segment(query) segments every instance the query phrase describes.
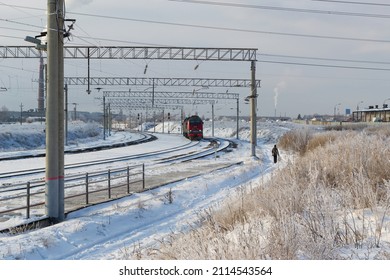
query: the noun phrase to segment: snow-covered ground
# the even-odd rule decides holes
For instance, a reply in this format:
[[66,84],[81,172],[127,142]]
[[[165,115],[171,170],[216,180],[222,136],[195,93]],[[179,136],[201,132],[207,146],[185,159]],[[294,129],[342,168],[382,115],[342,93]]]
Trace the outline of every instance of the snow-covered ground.
[[[144,246],[149,246],[173,230],[178,231],[183,230],[197,218],[197,213],[221,201],[239,186],[250,184],[254,180],[258,180],[259,176],[266,176],[274,167],[268,157],[269,148],[286,129],[283,125],[276,129],[270,125],[259,132],[264,135],[260,140],[269,143],[259,146],[257,153],[260,159],[253,159],[250,155],[250,146],[247,140],[241,140],[238,148],[232,153],[225,153],[222,157],[237,161],[244,160],[244,165],[234,167],[201,176],[143,193],[124,198],[117,201],[95,206],[69,214],[64,222],[54,226],[13,236],[1,235],[0,240],[0,259],[123,259],[129,257],[127,250],[137,244]],[[1,126],[1,139],[6,139],[7,143],[0,143],[3,150],[0,155],[33,152],[43,148],[42,139],[42,124],[32,124]],[[72,146],[89,145],[95,145],[102,143],[122,141],[123,137],[115,138],[123,133],[114,133],[104,141],[95,124],[76,124],[70,127],[70,131],[80,131],[72,140]],[[235,126],[235,122],[215,122],[215,136],[230,137]],[[163,197],[172,189],[173,203],[169,204]],[[125,149],[134,149],[141,153],[144,145],[140,144]],[[85,158],[85,154],[76,155],[72,154],[72,161]],[[22,162],[31,162],[31,160],[17,160],[18,167],[26,167]],[[210,124],[206,124],[205,136],[211,135]],[[169,134],[172,139],[184,139],[180,134]],[[137,138],[139,134],[127,132],[128,138]],[[242,139],[247,139],[249,131],[244,130],[241,135]],[[105,152],[108,158],[109,150],[100,152],[101,157]],[[174,131],[176,124],[170,123],[170,128]],[[216,161],[215,157],[209,157],[208,161]],[[8,164],[7,169],[18,169],[13,167]],[[44,162],[43,158],[32,162]],[[162,130],[161,126],[157,126],[157,132]],[[33,151],[23,147],[34,147]],[[29,134],[41,136],[28,137]],[[67,154],[65,159],[67,163]]]
[[[7,260],[125,260],[133,257],[133,253],[140,248],[156,245],[166,236],[174,232],[184,231],[196,223],[200,213],[209,207],[218,205],[227,197],[232,195],[238,187],[252,187],[260,180],[266,180],[276,168],[283,168],[283,161],[276,165],[271,162],[270,149],[280,136],[295,125],[288,123],[258,123],[258,146],[256,152],[257,158],[250,157],[249,128],[248,123],[240,123],[241,129],[237,149],[230,153],[221,154],[220,159],[227,160],[242,160],[244,164],[202,175],[146,192],[132,195],[115,201],[89,207],[69,214],[64,222],[45,228],[14,235],[0,234],[0,259]],[[25,124],[20,135],[17,128],[10,129],[3,124],[0,128],[0,155],[11,152],[16,153],[42,149],[42,142],[30,143],[36,137],[28,137],[29,133],[33,134],[43,129],[37,124]],[[236,139],[233,135],[236,126],[235,122],[215,122],[214,136]],[[102,142],[100,133],[90,133],[72,138],[72,145],[95,145]],[[205,136],[211,136],[211,123],[205,122]],[[103,143],[121,141],[124,138],[116,139],[115,132]],[[100,129],[93,124],[88,124],[90,130],[95,131]],[[139,153],[143,148],[143,144],[133,146]],[[171,133],[171,137],[183,138],[180,134]],[[216,161],[220,158],[211,157],[203,160]],[[171,122],[170,127],[171,131],[175,131],[175,124]],[[128,133],[129,137],[139,137],[134,134]],[[160,125],[156,129],[157,133],[162,130]],[[0,262],[0,267],[5,263]]]
[[[14,157],[12,156],[35,155],[45,153],[45,123],[34,122],[32,123],[23,123],[21,126],[19,123],[7,124],[0,124],[0,159]],[[103,146],[124,142],[134,141],[140,139],[142,135],[136,134],[113,133],[103,141],[102,127],[96,123],[86,123],[79,121],[74,121],[69,123],[68,128],[68,136],[66,142],[65,151],[69,151],[97,146]]]

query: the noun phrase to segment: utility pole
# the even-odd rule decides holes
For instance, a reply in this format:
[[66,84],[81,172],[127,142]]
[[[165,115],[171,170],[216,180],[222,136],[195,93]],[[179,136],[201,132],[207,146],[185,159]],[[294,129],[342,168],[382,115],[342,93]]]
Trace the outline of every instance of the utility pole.
[[251,117],[251,156],[255,157],[256,156],[257,136],[257,117],[256,113],[257,93],[257,89],[255,84],[256,82],[256,61],[252,59],[251,64],[251,93],[250,97]]
[[20,115],[20,124],[22,125],[23,110],[23,105],[21,102],[20,107],[21,108]]
[[47,76],[47,100],[46,123],[46,183],[45,194],[46,200],[45,204],[46,214],[51,221],[56,222],[60,222],[65,219],[64,202],[64,52],[63,48],[64,16],[64,0],[47,0],[47,7]]

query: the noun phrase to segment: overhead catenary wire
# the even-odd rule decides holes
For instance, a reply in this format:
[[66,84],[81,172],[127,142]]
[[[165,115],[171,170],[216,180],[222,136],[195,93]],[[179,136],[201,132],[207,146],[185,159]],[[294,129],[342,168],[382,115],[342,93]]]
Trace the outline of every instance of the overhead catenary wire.
[[[73,12],[66,12],[70,14],[82,16],[102,18],[108,19],[128,21],[139,22],[153,24],[175,26],[191,28],[210,29],[208,30],[226,31],[264,34],[280,36],[289,36],[307,38],[328,39],[333,40],[356,41],[379,43],[390,43],[390,40],[386,39],[366,38],[327,35],[309,34],[295,33],[261,30],[248,29],[217,26],[206,25],[196,24],[190,24],[175,22],[161,21],[123,17],[113,16],[98,14],[81,13]],[[40,26],[33,25],[5,19],[0,19],[0,21],[5,21],[10,23],[26,25],[27,26],[36,27],[42,29],[42,27]],[[95,38],[101,40],[106,40],[103,38]],[[116,41],[111,39],[107,39],[107,41]],[[88,39],[96,39],[93,37],[89,37]],[[118,41],[127,42],[122,40],[116,40]],[[16,7],[22,7],[21,5]],[[79,36],[78,38],[84,38]],[[390,18],[390,15],[387,16]],[[84,39],[87,39],[85,36]]]
[[376,14],[355,12],[337,11],[324,10],[314,9],[296,8],[276,6],[254,5],[238,3],[226,2],[205,1],[201,0],[167,0],[173,2],[199,4],[230,7],[239,8],[243,8],[258,9],[279,11],[288,12],[309,13],[329,15],[346,16],[362,17],[377,18],[390,19],[390,15],[384,14]]
[[390,4],[384,3],[375,3],[367,2],[351,1],[347,1],[329,0],[313,0],[311,1],[320,2],[326,2],[333,3],[346,4],[361,5],[378,6],[390,7]]
[[[386,39],[359,38],[355,37],[337,36],[332,36],[309,34],[291,33],[285,32],[281,32],[269,31],[246,29],[236,28],[222,27],[206,25],[192,24],[179,23],[163,21],[159,21],[138,19],[131,18],[115,17],[107,16],[106,18],[129,21],[140,22],[155,24],[167,25],[183,27],[196,28],[224,31],[243,32],[250,33],[267,34],[271,35],[288,36],[309,38],[326,39],[338,40],[353,41],[360,41],[382,43],[390,43],[390,40]],[[95,15],[84,14],[82,15],[95,17]]]
[[287,65],[308,66],[316,67],[329,68],[338,68],[347,69],[364,70],[385,71],[390,71],[390,68],[367,67],[359,66],[336,65],[326,64],[306,63],[296,62],[280,61],[272,60],[268,60],[259,58],[258,60],[260,63],[264,63],[281,64]]
[[307,34],[293,33],[272,31],[235,28],[216,26],[196,24],[189,24],[176,22],[160,21],[153,20],[139,19],[134,18],[113,16],[82,13],[68,12],[68,14],[71,14],[83,16],[103,18],[109,19],[138,22],[153,24],[175,26],[193,28],[208,29],[212,30],[225,31],[241,32],[252,33],[264,34],[286,36],[303,37],[307,38],[328,39],[336,40],[355,41],[375,42],[380,43],[390,43],[390,40],[386,39],[365,38],[361,38],[344,36],[332,36],[312,34]]
[[36,32],[36,30],[32,30],[24,29],[16,28],[8,27],[0,26],[0,29],[10,30],[14,31],[27,32]]
[[[293,36],[313,38],[328,39],[363,41],[376,42],[389,43],[390,40],[383,40],[363,38],[355,38],[331,36],[326,36],[307,34],[290,33],[266,31],[231,28],[202,25],[188,24],[169,22],[161,21],[157,21],[111,16],[100,15],[81,13],[76,13],[66,12],[69,14],[88,16],[121,20],[137,21],[150,23],[172,25],[201,28],[213,29],[231,31],[243,32],[262,33],[274,35]],[[281,63],[301,65],[324,67],[332,67],[356,69],[379,70],[388,71],[388,69],[373,67],[347,66],[333,65],[325,65],[313,63],[287,62],[275,61],[267,60],[262,62],[275,63]],[[369,63],[386,64],[388,63],[382,62],[363,61],[334,59],[297,57],[282,55],[273,55],[276,56],[287,58],[287,57],[299,59],[312,59],[333,61],[361,63]],[[87,37],[74,35],[74,37],[78,38],[88,44],[90,44],[87,39],[94,40],[104,40],[116,42],[130,43],[143,44],[143,43],[138,42],[100,38],[96,38],[91,36]],[[9,22],[17,24],[21,24],[39,28],[43,28],[40,26],[32,25],[19,22],[0,19]],[[212,1],[196,1],[189,0],[180,2],[208,2],[215,3]],[[15,36],[0,35],[1,37],[20,38]],[[161,45],[159,44],[147,44],[150,45]],[[272,56],[269,54],[263,54],[265,55]],[[22,6],[18,6],[16,7],[22,8]],[[221,2],[221,4],[227,4],[222,2]]]
[[23,39],[20,37],[14,36],[4,35],[0,34],[0,37],[5,38],[19,39]]
[[0,18],[0,22],[1,21],[13,24],[27,26],[37,28],[39,28],[41,31],[43,27],[41,26],[30,24],[25,23],[13,20],[6,19]]
[[[266,31],[258,30],[244,29],[223,27],[211,26],[178,23],[166,22],[160,22],[143,20],[133,19],[127,19],[133,21],[141,21],[149,23],[158,24],[163,24],[194,28],[213,29],[213,30],[226,31],[241,32],[252,33],[273,35],[280,36],[287,36],[308,38],[321,39],[339,40],[350,41],[356,41],[378,43],[390,43],[389,39],[360,38],[356,37],[336,36],[332,36],[309,34],[292,33],[284,32]],[[110,39],[106,38],[92,37],[85,37],[81,36],[73,35],[74,37],[86,39],[106,41],[125,43],[131,43],[148,45],[155,46],[170,46],[166,45],[154,43],[143,43],[131,41]]]
[[[390,71],[390,68],[385,68],[369,66],[353,65],[344,65],[328,64],[312,63],[302,62],[302,60],[326,61],[333,62],[343,62],[357,64],[357,63],[361,64],[386,65],[390,65],[390,62],[384,61],[355,60],[349,59],[328,58],[320,57],[298,56],[287,55],[279,54],[272,54],[262,53],[257,55],[257,60],[262,63],[282,64],[287,65],[308,66],[312,67],[333,68],[337,68],[359,70],[386,71]],[[284,59],[285,60],[279,60],[281,59],[276,60],[264,59],[264,57],[272,57]],[[294,59],[299,61],[286,61],[286,59]]]
[[[390,18],[390,15],[382,14],[361,13],[355,12],[338,11],[334,11],[315,9],[294,8],[277,6],[255,5],[227,2],[204,1],[198,0],[168,0],[166,1],[183,3],[202,4],[222,6],[227,6],[241,8],[261,9],[270,10],[291,12],[312,13],[328,15],[351,16],[365,17],[384,18]],[[311,1],[333,2],[337,2],[351,4],[371,5],[382,6],[390,6],[390,4],[375,3],[352,1],[342,1],[320,0],[313,0]],[[0,2],[0,6],[5,6],[13,8],[34,10],[39,11],[46,11],[45,9],[19,5],[13,5],[7,4]],[[67,12],[69,14],[73,14],[86,15],[85,13]],[[96,15],[100,17],[102,15]]]
[[379,61],[359,60],[346,59],[330,58],[317,57],[299,56],[286,55],[278,54],[274,54],[260,53],[258,56],[280,57],[285,58],[299,59],[312,60],[327,61],[340,62],[357,63],[376,64],[390,65],[390,62],[384,61]]
[[[195,0],[166,0],[172,2],[200,4],[216,5],[221,6],[228,6],[241,8],[262,9],[281,11],[294,12],[316,13],[321,14],[329,15],[350,16],[369,17],[386,18],[390,18],[390,15],[382,14],[358,13],[352,12],[323,10],[315,9],[293,8],[276,6],[254,5],[226,2],[205,1]],[[313,0],[311,1],[326,2],[331,2],[349,4],[371,5],[376,6],[390,6],[390,4],[382,3],[359,2],[357,1],[342,1],[320,0]],[[0,2],[0,6],[4,6],[21,9],[26,9],[40,11],[46,11],[46,9],[27,6],[17,5],[12,4],[12,5]],[[82,13],[71,12],[67,11],[68,14],[75,14],[86,15]],[[102,15],[95,15],[100,17]]]

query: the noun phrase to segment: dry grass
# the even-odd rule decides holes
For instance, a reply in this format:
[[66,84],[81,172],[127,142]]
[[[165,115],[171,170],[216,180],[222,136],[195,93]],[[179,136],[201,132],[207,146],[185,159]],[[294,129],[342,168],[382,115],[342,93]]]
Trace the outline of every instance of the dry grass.
[[300,156],[272,176],[271,180],[255,187],[241,188],[235,197],[229,200],[222,209],[208,209],[200,218],[202,226],[195,225],[191,231],[179,234],[172,234],[171,238],[163,241],[158,249],[153,249],[153,254],[145,254],[147,258],[162,259],[341,259],[356,258],[350,254],[342,254],[340,248],[366,249],[369,255],[375,254],[375,258],[390,259],[390,254],[380,250],[382,236],[389,223],[390,197],[390,146],[390,128],[386,126],[365,129],[361,131],[351,130],[314,133],[306,129],[288,133],[281,140],[279,147],[296,151]]
[[312,137],[313,133],[311,130],[304,128],[303,129],[291,131],[284,134],[279,140],[278,146],[282,149],[287,150],[298,153],[302,155],[305,153],[307,145],[309,141]]

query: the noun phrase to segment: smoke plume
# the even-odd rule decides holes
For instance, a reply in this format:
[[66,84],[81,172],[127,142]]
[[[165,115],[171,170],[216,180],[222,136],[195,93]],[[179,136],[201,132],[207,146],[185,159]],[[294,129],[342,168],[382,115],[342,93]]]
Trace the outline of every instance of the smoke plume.
[[279,90],[285,88],[285,83],[286,85],[285,81],[280,81],[274,89],[274,103],[275,109],[276,109],[278,102],[279,94]]

